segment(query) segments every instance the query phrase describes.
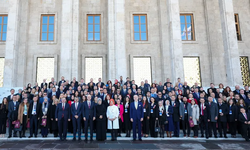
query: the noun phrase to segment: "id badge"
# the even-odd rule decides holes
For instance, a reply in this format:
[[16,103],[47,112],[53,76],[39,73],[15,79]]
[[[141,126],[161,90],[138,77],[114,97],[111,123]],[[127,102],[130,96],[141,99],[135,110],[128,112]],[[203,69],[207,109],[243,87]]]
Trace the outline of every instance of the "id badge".
[[14,106],[14,112],[16,110],[16,106]]
[[125,113],[128,113],[127,107],[125,110]]
[[145,107],[143,110],[144,114],[146,111]]
[[151,109],[151,113],[153,113],[153,109]]
[[222,109],[219,109],[219,113],[222,113]]
[[24,115],[27,115],[27,111],[26,112],[25,110]]
[[160,116],[162,116],[162,112],[160,110],[159,115]]
[[36,109],[35,108],[33,112],[34,112],[35,115],[36,113]]
[[169,117],[169,114],[167,112],[167,117]]
[[187,110],[185,108],[185,114],[187,114]]
[[230,110],[229,114],[232,115],[232,110]]

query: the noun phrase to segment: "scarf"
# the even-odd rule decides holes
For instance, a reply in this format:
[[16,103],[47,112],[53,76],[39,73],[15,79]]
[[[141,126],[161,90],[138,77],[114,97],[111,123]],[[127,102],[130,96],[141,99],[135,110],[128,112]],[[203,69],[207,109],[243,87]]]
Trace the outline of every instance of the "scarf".
[[[45,103],[42,104],[42,109],[43,115],[47,115],[48,107],[48,103],[43,102]],[[44,105],[46,104],[46,106]]]

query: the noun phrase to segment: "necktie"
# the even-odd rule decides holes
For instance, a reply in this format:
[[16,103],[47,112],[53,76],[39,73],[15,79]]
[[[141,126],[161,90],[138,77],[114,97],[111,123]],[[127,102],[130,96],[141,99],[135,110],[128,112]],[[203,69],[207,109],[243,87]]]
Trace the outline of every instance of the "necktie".
[[76,109],[77,111],[77,106],[78,106],[76,102]]
[[244,115],[244,116],[246,120],[248,120],[245,112]]
[[88,105],[90,109],[90,102],[88,102]]
[[203,103],[202,105],[202,117],[203,115]]
[[65,106],[64,108],[64,104],[63,103],[62,109],[64,110]]

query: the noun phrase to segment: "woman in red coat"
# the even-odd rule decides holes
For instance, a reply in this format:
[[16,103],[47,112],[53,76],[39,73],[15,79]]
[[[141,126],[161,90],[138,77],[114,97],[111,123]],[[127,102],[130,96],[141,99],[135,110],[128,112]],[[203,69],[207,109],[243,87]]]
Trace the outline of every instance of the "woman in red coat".
[[193,94],[190,93],[188,96],[188,98],[187,102],[191,104],[191,101],[194,100],[197,105],[198,105],[198,104],[197,100],[193,98]]
[[116,106],[118,107],[119,111],[119,124],[118,137],[121,137],[122,125],[124,120],[123,119],[124,108],[122,104],[121,105],[121,100],[119,99],[117,99],[116,104],[117,102]]

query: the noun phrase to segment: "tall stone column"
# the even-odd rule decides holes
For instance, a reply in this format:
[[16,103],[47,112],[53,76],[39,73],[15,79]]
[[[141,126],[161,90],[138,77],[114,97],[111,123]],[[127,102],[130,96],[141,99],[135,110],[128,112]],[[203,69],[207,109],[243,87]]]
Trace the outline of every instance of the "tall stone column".
[[72,78],[75,77],[76,77],[76,80],[80,80],[79,75],[79,30],[79,0],[73,0],[73,20],[72,25],[73,23],[72,34],[72,40],[73,38],[72,45],[72,63],[71,67],[72,71]]
[[116,69],[116,79],[119,79],[120,76],[122,76],[125,78],[127,75],[127,59],[125,41],[125,30],[126,32],[125,25],[125,0],[115,0],[115,52],[116,60],[115,62],[117,66]]
[[168,12],[169,17],[168,15],[169,21],[168,19],[169,25],[169,34],[170,38],[169,41],[170,45],[169,46],[171,59],[171,63],[172,79],[173,83],[177,82],[176,81],[179,76],[182,80],[183,82],[184,78],[183,57],[182,46],[181,34],[180,27],[180,20],[179,1],[177,0],[168,0],[167,6]]
[[233,0],[219,0],[219,4],[221,19],[222,33],[225,56],[226,68],[227,77],[227,81],[228,85],[232,86],[239,85],[243,85],[242,80],[241,73],[239,56],[238,43],[236,33],[235,22],[234,17]]
[[116,0],[108,0],[108,15],[108,22],[107,39],[108,59],[107,63],[108,65],[108,69],[107,67],[108,73],[108,79],[114,81],[114,80],[116,76],[116,69],[115,52],[115,3],[114,1]]
[[72,69],[71,71],[72,63],[72,26],[73,16],[72,18],[73,10],[72,8],[73,2],[72,0],[62,0],[62,8],[61,33],[61,41],[60,60],[60,71],[59,80],[62,75],[63,77],[64,75],[65,79],[71,80],[72,78]]
[[19,38],[18,40],[20,29],[19,31],[20,19],[20,0],[9,0],[9,9],[8,16],[7,31],[7,35],[5,52],[5,56],[4,75],[4,87],[12,87],[17,86],[17,83],[16,82],[18,77],[17,74],[17,70],[18,66],[17,61],[18,61],[17,56],[19,45]]

